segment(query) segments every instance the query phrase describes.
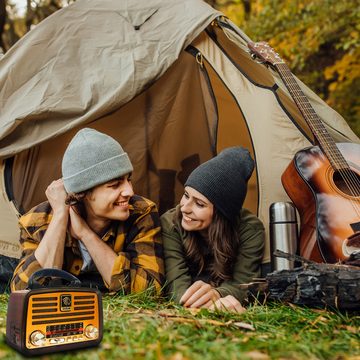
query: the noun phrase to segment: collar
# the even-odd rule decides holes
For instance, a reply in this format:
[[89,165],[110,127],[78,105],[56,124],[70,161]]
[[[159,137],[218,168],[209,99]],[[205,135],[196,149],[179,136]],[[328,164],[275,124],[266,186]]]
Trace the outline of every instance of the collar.
[[107,232],[103,235],[101,239],[105,242],[107,242],[111,237],[115,238],[117,233],[118,222],[117,221],[113,221],[111,224],[111,225]]

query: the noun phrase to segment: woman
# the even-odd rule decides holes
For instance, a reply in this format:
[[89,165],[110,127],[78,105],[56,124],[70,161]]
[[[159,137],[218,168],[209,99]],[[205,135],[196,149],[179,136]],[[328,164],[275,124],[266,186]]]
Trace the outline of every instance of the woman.
[[186,307],[199,308],[225,308],[229,310],[240,312],[244,311],[241,302],[245,297],[245,292],[239,288],[239,284],[249,282],[260,275],[260,268],[264,247],[264,227],[258,218],[242,207],[247,191],[247,183],[254,169],[254,163],[248,151],[240,147],[233,147],[223,151],[217,156],[201,165],[192,172],[186,182],[184,194],[178,206],[170,210],[161,217],[162,235],[164,245],[166,278],[170,294],[175,300]]
[[78,276],[86,285],[116,291],[120,290],[126,293],[141,291],[153,284],[159,292],[164,282],[163,249],[160,237],[160,224],[157,210],[154,203],[140,196],[134,194],[131,182],[132,165],[128,156],[119,143],[109,136],[92,129],[86,128],[79,131],[71,141],[66,150],[62,162],[62,179],[53,181],[46,190],[47,201],[40,204],[21,217],[19,222],[21,231],[20,242],[23,251],[19,264],[15,270],[11,285],[12,290],[26,289],[29,276],[41,268],[60,268]]

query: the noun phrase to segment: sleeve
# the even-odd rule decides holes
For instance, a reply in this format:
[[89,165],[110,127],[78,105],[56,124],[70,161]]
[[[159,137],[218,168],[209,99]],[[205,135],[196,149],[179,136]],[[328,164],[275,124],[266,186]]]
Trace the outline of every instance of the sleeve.
[[22,254],[18,264],[14,272],[13,277],[11,281],[11,291],[26,289],[29,278],[34,272],[42,268],[35,257],[34,253],[38,246],[40,242],[41,238],[41,232],[38,232],[32,235],[30,235],[24,227],[20,224],[20,243],[22,250]]
[[252,223],[244,223],[240,236],[240,244],[237,259],[234,266],[233,279],[228,281],[224,281],[216,290],[220,293],[221,297],[231,295],[238,299],[241,303],[246,297],[246,291],[239,288],[239,284],[243,284],[252,281],[252,279],[260,276],[260,268],[264,250],[265,240],[265,231],[263,226],[259,219],[252,214],[253,219],[251,219]]
[[185,255],[180,235],[173,231],[170,231],[165,224],[163,226],[162,235],[164,246],[167,292],[176,302],[179,302],[182,296],[191,285],[192,279],[185,259]]
[[134,237],[122,252],[117,253],[117,257],[113,266],[110,284],[106,284],[111,291],[115,291],[122,290],[126,293],[140,292],[153,285],[159,294],[164,283],[164,277],[163,247],[160,235],[160,225],[159,216],[155,204],[147,209],[148,210],[137,219],[130,230],[130,239],[133,232]]

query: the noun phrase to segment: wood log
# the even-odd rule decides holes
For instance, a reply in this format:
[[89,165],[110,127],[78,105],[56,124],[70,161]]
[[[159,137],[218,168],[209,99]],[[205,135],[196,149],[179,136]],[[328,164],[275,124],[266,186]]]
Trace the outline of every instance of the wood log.
[[304,305],[317,308],[330,307],[342,310],[360,310],[360,267],[341,264],[320,264],[308,261],[301,266],[292,270],[286,270],[276,271],[268,274],[264,280],[249,284],[241,285],[242,288],[248,289],[250,297],[255,297],[261,301],[265,301],[274,300],[284,302],[289,302],[298,305]]

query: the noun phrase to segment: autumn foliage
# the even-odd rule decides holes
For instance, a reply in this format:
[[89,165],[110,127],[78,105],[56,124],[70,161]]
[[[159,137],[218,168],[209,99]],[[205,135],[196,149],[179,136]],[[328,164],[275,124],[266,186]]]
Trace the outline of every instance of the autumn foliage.
[[358,0],[250,0],[250,11],[246,1],[237,0],[229,2],[217,1],[216,6],[222,11],[249,35],[255,41],[266,40],[278,52],[296,75],[345,118],[354,131],[360,136],[360,105],[359,100],[360,78],[360,9]]

